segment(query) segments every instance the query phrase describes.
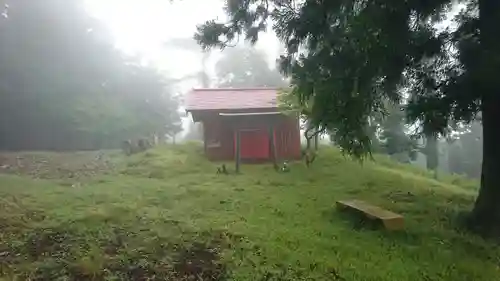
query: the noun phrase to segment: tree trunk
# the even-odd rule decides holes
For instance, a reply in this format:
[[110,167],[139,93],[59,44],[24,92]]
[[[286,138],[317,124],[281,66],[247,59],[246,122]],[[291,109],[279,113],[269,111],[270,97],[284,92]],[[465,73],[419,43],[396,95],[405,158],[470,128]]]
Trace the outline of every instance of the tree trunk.
[[314,137],[314,143],[315,151],[317,151],[319,146],[319,134],[316,134]]
[[500,203],[500,134],[497,129],[500,118],[500,88],[497,82],[500,64],[498,58],[500,47],[497,36],[497,28],[500,17],[500,1],[496,0],[479,0],[480,18],[480,36],[482,53],[481,54],[481,74],[477,74],[482,80],[480,84],[483,97],[481,102],[482,108],[483,138],[483,158],[481,176],[481,183],[479,193],[475,203],[470,222],[472,227],[484,235],[500,235]]
[[427,169],[435,171],[438,167],[438,155],[439,157],[438,150],[438,140],[436,136],[430,135],[426,137],[426,145],[425,149],[426,159],[426,163]]
[[[484,105],[482,116],[483,124],[483,158],[481,176],[481,183],[479,193],[472,214],[472,222],[479,231],[485,234],[500,234],[500,203],[499,205],[500,196],[500,135],[497,131],[498,120],[500,120],[500,97],[489,96],[483,99]],[[485,102],[491,98],[491,101]]]

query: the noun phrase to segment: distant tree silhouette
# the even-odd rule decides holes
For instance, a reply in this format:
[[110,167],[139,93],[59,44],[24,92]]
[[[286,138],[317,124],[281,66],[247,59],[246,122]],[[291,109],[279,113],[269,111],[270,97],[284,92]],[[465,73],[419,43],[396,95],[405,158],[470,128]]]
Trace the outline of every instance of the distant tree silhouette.
[[134,63],[135,59],[125,57],[112,46],[111,37],[99,22],[85,13],[82,1],[52,0],[37,1],[27,0],[2,0],[0,4],[3,15],[0,20],[0,149],[94,149],[120,146],[124,139],[157,134],[164,134],[180,130],[180,119],[177,113],[177,100],[169,93],[167,80],[154,69],[141,67]]

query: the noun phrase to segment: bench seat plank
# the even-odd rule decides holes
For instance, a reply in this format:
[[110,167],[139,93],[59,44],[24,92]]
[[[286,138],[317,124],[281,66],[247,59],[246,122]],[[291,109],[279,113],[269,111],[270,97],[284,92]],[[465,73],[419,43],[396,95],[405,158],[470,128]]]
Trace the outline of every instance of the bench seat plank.
[[344,201],[337,201],[338,208],[345,209],[354,209],[359,211],[371,219],[377,219],[381,220],[386,228],[391,230],[402,229],[404,225],[404,220],[402,215],[395,213],[377,206],[372,205],[360,200],[346,200]]

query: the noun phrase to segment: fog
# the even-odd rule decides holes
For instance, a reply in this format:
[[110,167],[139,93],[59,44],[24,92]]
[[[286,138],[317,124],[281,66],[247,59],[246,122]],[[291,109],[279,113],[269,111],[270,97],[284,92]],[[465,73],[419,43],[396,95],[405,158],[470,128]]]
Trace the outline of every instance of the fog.
[[[25,0],[0,0],[0,7],[3,7],[0,23],[0,87],[1,99],[0,150],[87,150],[115,148],[125,139],[155,135],[166,141],[201,140],[199,128],[194,126],[190,117],[185,115],[183,108],[184,96],[190,89],[200,87],[260,87],[265,86],[282,87],[288,84],[276,67],[276,59],[283,49],[271,29],[260,37],[255,47],[241,40],[234,47],[222,51],[215,49],[205,54],[192,38],[198,25],[212,19],[224,20],[223,1],[209,0],[166,1],[162,0],[47,0],[42,3]],[[456,139],[440,142],[440,166],[443,171],[466,173],[476,178],[481,156],[473,160],[464,156],[463,148],[465,144]],[[405,157],[399,161],[422,163],[424,153],[420,153],[421,157],[416,159]],[[331,145],[329,134],[325,132],[323,140],[325,144]],[[455,167],[466,159],[469,168]],[[448,19],[440,27],[449,26],[452,20]],[[466,135],[472,131],[466,128],[462,133]],[[467,145],[472,145],[475,134]],[[480,141],[476,141],[476,146],[480,147]],[[380,153],[388,153],[382,148]],[[388,142],[381,139],[380,144]]]
[[[203,71],[202,66],[203,53],[193,40],[193,46],[188,50],[171,43],[172,40],[182,39],[186,40],[191,39],[196,30],[196,25],[212,19],[226,19],[223,11],[224,1],[211,0],[203,1],[191,0],[170,2],[162,0],[148,0],[144,1],[134,0],[119,1],[115,0],[102,1],[96,0],[86,0],[86,9],[89,14],[97,18],[106,24],[112,33],[117,48],[126,54],[139,56],[144,64],[156,67],[171,77],[182,80],[175,84],[175,90],[182,95],[194,87],[202,87],[195,79],[182,79]],[[280,45],[273,32],[271,30],[261,37],[255,48],[263,51],[270,66],[274,67]],[[205,70],[214,79],[216,62],[221,58],[222,52],[216,49],[209,53]],[[179,134],[181,138],[185,135],[190,121],[190,117],[184,117],[183,122],[184,131]],[[238,45],[245,45],[244,39],[240,41]]]

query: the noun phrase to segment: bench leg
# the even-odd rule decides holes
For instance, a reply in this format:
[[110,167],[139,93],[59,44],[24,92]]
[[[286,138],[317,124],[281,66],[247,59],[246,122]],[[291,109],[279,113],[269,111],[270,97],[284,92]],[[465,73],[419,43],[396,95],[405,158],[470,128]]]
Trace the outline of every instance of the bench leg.
[[404,228],[404,222],[403,218],[393,218],[395,219],[390,219],[382,220],[383,223],[385,228],[388,230],[400,230]]

